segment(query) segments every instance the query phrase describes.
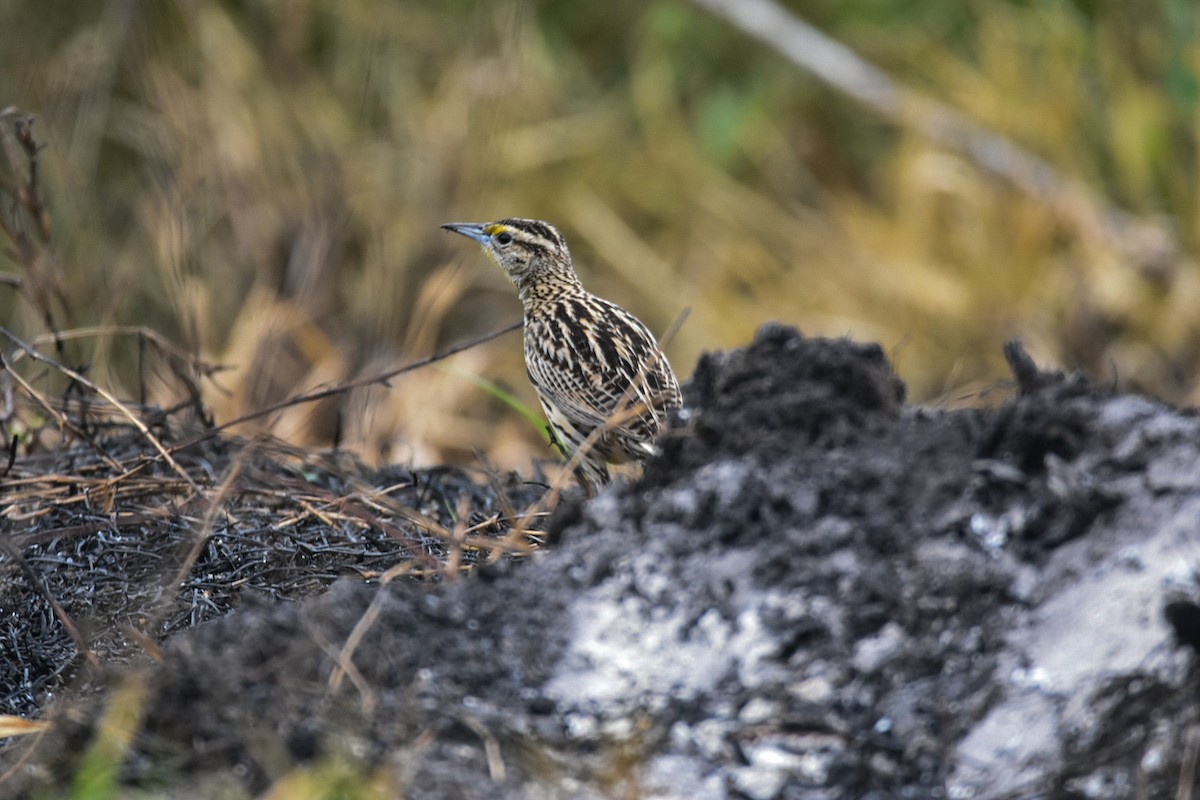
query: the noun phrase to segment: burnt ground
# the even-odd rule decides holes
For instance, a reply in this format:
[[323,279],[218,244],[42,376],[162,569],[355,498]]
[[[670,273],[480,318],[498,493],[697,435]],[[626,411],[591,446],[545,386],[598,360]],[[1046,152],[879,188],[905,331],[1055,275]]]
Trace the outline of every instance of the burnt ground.
[[150,452],[143,453],[148,484],[84,501],[63,489],[63,517],[24,514],[9,498],[35,484],[46,493],[69,474],[61,458],[17,459],[3,483],[6,548],[0,562],[0,696],[5,712],[51,720],[48,730],[0,744],[0,771],[9,794],[52,793],[95,779],[166,797],[299,796],[302,787],[350,796],[434,798],[1194,798],[1200,749],[1200,423],[1194,415],[1072,375],[1039,372],[1013,348],[1017,395],[997,408],[949,411],[912,407],[878,346],[809,338],[769,325],[745,349],[704,357],[687,389],[688,406],[639,482],[614,487],[591,500],[568,494],[547,519],[523,517],[544,489],[511,476],[484,484],[459,471],[369,473],[350,464],[215,439],[177,452],[181,467],[206,491],[195,496]]

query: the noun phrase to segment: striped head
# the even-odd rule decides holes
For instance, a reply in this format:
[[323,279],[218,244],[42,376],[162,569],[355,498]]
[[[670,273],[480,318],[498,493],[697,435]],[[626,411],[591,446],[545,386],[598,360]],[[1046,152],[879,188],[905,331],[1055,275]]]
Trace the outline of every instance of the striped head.
[[543,221],[519,218],[509,218],[489,223],[451,223],[440,226],[477,241],[489,257],[504,270],[517,288],[522,300],[533,294],[541,294],[539,288],[548,290],[579,284],[565,239],[555,227]]

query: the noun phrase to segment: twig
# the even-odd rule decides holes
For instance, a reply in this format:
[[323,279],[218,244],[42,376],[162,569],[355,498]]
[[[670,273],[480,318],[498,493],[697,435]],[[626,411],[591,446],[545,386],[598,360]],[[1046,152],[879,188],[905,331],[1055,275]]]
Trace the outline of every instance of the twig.
[[53,725],[47,725],[35,734],[30,744],[25,750],[0,777],[0,788],[6,783],[16,774],[23,769],[25,765],[36,753],[42,742],[43,738],[53,729]]
[[[330,676],[330,688],[335,691],[340,688],[342,676],[347,677],[359,692],[363,712],[369,716],[373,714],[377,704],[377,695],[350,657],[353,651],[344,647],[340,650],[333,645],[315,625],[310,623],[306,626],[311,637],[327,656],[336,662],[335,672],[341,671],[334,687],[333,675]],[[383,595],[377,594],[375,601]]]
[[481,721],[466,714],[459,714],[455,717],[479,737],[483,745],[490,778],[494,784],[502,784],[506,779],[506,770],[498,740]]
[[410,362],[400,367],[370,376],[366,376],[286,399],[227,421],[170,448],[170,452],[177,452],[214,437],[221,431],[293,406],[314,402],[359,388],[376,384],[388,385],[389,380],[400,375],[437,362],[463,351],[495,339],[521,327],[523,322],[517,321],[505,327],[453,346],[433,355]]
[[1193,800],[1193,793],[1196,779],[1197,765],[1200,760],[1200,726],[1193,725],[1187,731],[1183,758],[1181,762],[1181,773],[1176,795],[1176,800]]
[[[0,148],[12,171],[11,183],[0,175],[0,190],[11,195],[13,202],[13,215],[11,220],[0,211],[0,230],[16,247],[15,258],[29,274],[30,282],[19,281],[21,289],[28,287],[30,300],[41,314],[46,325],[53,332],[57,331],[52,303],[56,298],[69,316],[70,310],[57,270],[39,263],[37,250],[21,220],[21,209],[33,222],[42,245],[50,242],[50,215],[43,200],[40,184],[38,155],[41,149],[32,136],[33,115],[10,105],[0,111]],[[27,175],[23,180],[20,176],[22,162],[27,163]],[[61,342],[56,342],[57,353],[63,354]]]
[[[230,366],[219,364],[212,364],[178,347],[161,334],[149,327],[137,325],[125,326],[98,326],[64,330],[55,334],[45,334],[32,338],[29,343],[33,348],[58,340],[66,341],[76,339],[105,336],[126,335],[137,336],[146,339],[169,357],[188,366],[204,377],[209,377],[219,372],[229,370]],[[20,360],[20,352],[13,360],[14,365]]]
[[40,194],[37,156],[41,149],[36,143],[32,135],[33,115],[11,105],[0,111],[0,121],[12,119],[16,131],[14,135],[5,130],[3,139],[6,155],[15,171],[20,160],[20,155],[16,152],[18,145],[29,165],[29,176],[26,184],[15,187],[15,197],[34,219],[37,224],[39,235],[44,243],[50,239],[49,216]]
[[18,373],[12,369],[4,355],[0,352],[0,369],[7,372],[36,404],[55,420],[60,429],[69,431],[80,439],[92,446],[109,467],[115,470],[125,470],[124,466],[111,457],[95,439],[66,416],[54,409],[51,403],[38,392]]
[[193,540],[172,581],[166,588],[170,591],[177,593],[185,582],[201,552],[211,536],[214,521],[217,514],[222,508],[236,481],[246,460],[255,449],[255,443],[251,443],[239,450],[225,477],[210,499],[199,528],[195,532]]
[[466,544],[468,527],[467,520],[469,513],[469,497],[463,492],[459,497],[454,517],[454,525],[447,540],[447,557],[443,568],[445,572],[443,580],[448,583],[456,580],[459,574]]
[[76,371],[41,354],[5,328],[0,327],[0,333],[35,360],[53,367],[79,384],[102,397],[121,412],[139,431],[178,475],[183,478],[193,491],[199,492],[199,487],[182,467],[174,459],[171,454],[129,407],[120,401],[114,396]]
[[337,665],[330,674],[328,685],[331,691],[337,691],[345,677],[357,671],[352,662],[354,653],[364,637],[379,616],[386,597],[387,585],[394,579],[413,572],[412,563],[407,561],[388,570],[380,578],[380,584],[367,609],[356,623],[343,646],[335,658]]

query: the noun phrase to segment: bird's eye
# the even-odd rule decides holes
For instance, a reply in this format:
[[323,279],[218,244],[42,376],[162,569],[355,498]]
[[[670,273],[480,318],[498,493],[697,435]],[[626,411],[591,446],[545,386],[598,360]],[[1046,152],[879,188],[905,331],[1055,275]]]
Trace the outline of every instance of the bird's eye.
[[513,240],[512,235],[506,232],[502,232],[497,234],[495,238],[497,243],[501,245],[506,245],[510,244]]

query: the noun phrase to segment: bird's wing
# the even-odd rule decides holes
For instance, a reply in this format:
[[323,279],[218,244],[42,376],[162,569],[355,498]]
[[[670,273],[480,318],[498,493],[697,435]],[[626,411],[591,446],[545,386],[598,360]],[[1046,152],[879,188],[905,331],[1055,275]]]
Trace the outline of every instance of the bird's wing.
[[663,426],[667,409],[679,406],[678,382],[648,329],[640,321],[617,306],[590,295],[578,298],[565,298],[555,303],[552,310],[526,322],[526,359],[530,379],[545,404],[552,405],[570,424],[581,443],[596,427],[607,424],[612,430],[601,436],[596,448],[610,457],[642,458],[651,451],[647,446]]

